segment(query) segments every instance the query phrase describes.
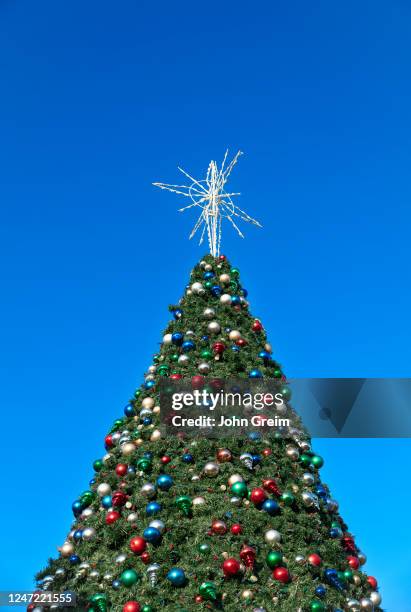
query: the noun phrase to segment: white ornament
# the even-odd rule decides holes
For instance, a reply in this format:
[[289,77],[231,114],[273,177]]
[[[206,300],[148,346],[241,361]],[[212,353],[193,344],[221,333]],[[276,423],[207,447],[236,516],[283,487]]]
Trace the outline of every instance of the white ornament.
[[236,330],[231,330],[229,334],[229,339],[233,341],[236,341],[240,339],[241,338],[241,334],[240,331]]
[[264,535],[266,542],[272,545],[281,542],[281,534],[277,530],[271,529],[264,534]]
[[207,328],[208,332],[213,334],[217,334],[220,332],[221,328],[220,324],[216,321],[212,321],[208,324]]
[[220,302],[223,304],[227,304],[225,305],[231,304],[231,295],[229,294],[222,294],[220,298]]
[[110,494],[111,492],[111,486],[107,483],[101,483],[97,488],[97,493],[99,497],[103,497]]
[[172,334],[168,333],[163,336],[163,343],[167,345],[173,344],[172,343]]

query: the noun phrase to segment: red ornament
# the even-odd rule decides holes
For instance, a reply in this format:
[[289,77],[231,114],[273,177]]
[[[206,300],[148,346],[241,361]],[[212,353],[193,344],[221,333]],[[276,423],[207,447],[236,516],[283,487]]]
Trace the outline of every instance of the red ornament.
[[262,454],[265,457],[267,457],[271,455],[272,454],[272,450],[269,448],[265,448],[267,449],[263,449]]
[[221,520],[214,520],[211,525],[211,529],[213,533],[218,535],[222,535],[226,534],[227,530],[227,527],[225,523]]
[[212,347],[215,354],[221,354],[226,350],[226,346],[225,345],[223,342],[215,342]]
[[140,558],[144,564],[148,564],[151,560],[151,559],[150,555],[148,551],[146,551],[141,554]]
[[202,603],[203,601],[203,597],[200,595],[196,595],[195,599],[195,603]]
[[205,382],[205,380],[203,376],[199,375],[194,375],[191,380],[191,384],[193,389],[200,389],[204,386]]
[[228,462],[232,460],[232,453],[229,449],[225,448],[222,448],[218,449],[216,457],[219,463],[223,463]]
[[115,511],[111,511],[107,513],[106,518],[106,524],[110,525],[111,524],[115,523],[120,517],[121,516],[119,512]]
[[209,381],[209,383],[210,387],[215,391],[219,391],[223,389],[224,387],[224,380],[216,378]]
[[367,581],[371,587],[375,590],[376,590],[378,585],[377,582],[376,578],[372,576],[368,576],[367,579]]
[[342,539],[342,543],[346,551],[353,553],[357,553],[357,550],[353,537],[347,534],[345,535],[344,535]]
[[247,345],[247,341],[244,338],[240,338],[234,343],[241,348]]
[[313,553],[308,556],[308,560],[310,564],[317,567],[321,565],[322,561],[321,557],[318,554],[314,553]]
[[289,582],[290,580],[290,575],[287,569],[288,568],[283,567],[279,567],[275,568],[272,575],[274,579],[284,584]]
[[265,479],[262,481],[263,487],[264,489],[278,497],[281,496],[281,492],[275,480],[273,479]]
[[231,526],[231,533],[234,535],[240,535],[243,531],[242,527],[240,524],[236,523]]
[[140,612],[141,608],[139,603],[136,601],[128,601],[123,607],[122,612]]
[[251,547],[247,545],[244,545],[240,552],[240,557],[241,559],[244,563],[247,568],[253,568],[255,561],[256,555],[256,551]]
[[263,327],[260,321],[259,320],[255,320],[252,325],[252,331],[256,332],[260,332],[263,328]]
[[160,462],[161,460],[161,463],[165,465],[169,463],[171,460],[171,458],[169,456],[165,455],[163,457],[162,455]]
[[112,498],[112,505],[116,507],[120,507],[124,505],[129,497],[126,494],[121,491],[117,491],[113,493]]
[[352,569],[356,570],[358,569],[360,565],[358,557],[352,556],[347,556],[347,560],[349,565],[351,568]]
[[178,380],[182,378],[182,375],[178,373],[174,373],[170,375],[170,379],[174,380]]
[[226,260],[226,256],[224,255],[219,255],[219,261],[224,261]]
[[224,561],[222,567],[225,577],[229,578],[234,576],[237,575],[240,570],[240,563],[234,558],[229,558]]
[[138,536],[133,538],[130,541],[130,548],[133,553],[140,555],[145,551],[147,544],[143,537]]
[[109,434],[105,437],[105,445],[106,449],[113,447],[114,445],[113,441],[112,436],[113,435]]
[[128,465],[126,464],[118,464],[115,469],[116,473],[119,477],[121,477],[127,474]]
[[259,487],[252,489],[250,496],[250,500],[253,504],[258,505],[262,504],[267,498],[265,491],[262,488]]

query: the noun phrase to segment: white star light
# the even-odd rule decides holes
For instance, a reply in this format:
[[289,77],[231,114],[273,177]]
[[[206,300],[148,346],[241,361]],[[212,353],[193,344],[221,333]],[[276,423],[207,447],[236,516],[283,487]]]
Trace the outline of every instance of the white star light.
[[224,188],[232,171],[242,153],[240,150],[226,167],[228,152],[227,150],[220,168],[219,169],[216,161],[211,161],[208,167],[206,178],[202,180],[196,180],[180,167],[178,169],[188,178],[192,181],[190,185],[174,185],[156,182],[152,184],[158,187],[190,198],[192,203],[178,210],[181,212],[193,207],[200,207],[202,211],[189,237],[191,239],[201,227],[201,232],[199,244],[202,244],[206,229],[211,256],[217,257],[220,252],[222,225],[222,219],[226,218],[233,225],[240,237],[244,237],[233,218],[234,217],[261,227],[261,224],[235,205],[231,198],[240,195],[240,193],[227,193]]

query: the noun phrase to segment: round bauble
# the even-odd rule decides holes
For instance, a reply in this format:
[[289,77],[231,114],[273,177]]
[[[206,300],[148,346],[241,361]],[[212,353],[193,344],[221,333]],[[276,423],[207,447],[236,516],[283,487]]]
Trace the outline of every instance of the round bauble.
[[239,573],[240,569],[240,563],[234,558],[228,558],[223,562],[222,566],[223,572],[226,578],[229,578],[235,576]]
[[203,316],[205,319],[212,320],[215,315],[215,311],[213,308],[209,307],[207,308],[205,308],[203,312]]
[[200,373],[200,374],[205,375],[210,371],[210,365],[206,362],[200,362],[197,368]]
[[273,574],[273,578],[278,581],[284,584],[288,583],[290,580],[290,575],[286,567],[279,566],[274,569]]
[[217,463],[213,462],[209,462],[204,465],[203,471],[205,475],[209,477],[216,477],[219,471],[219,466]]
[[149,499],[153,498],[156,494],[156,489],[154,485],[150,483],[146,483],[141,487],[140,492],[143,496]]
[[125,586],[129,587],[133,585],[137,582],[138,578],[138,575],[136,571],[132,569],[128,569],[123,571],[120,577],[120,582]]
[[219,282],[223,284],[229,284],[230,280],[230,276],[226,273],[222,273],[219,277]]
[[102,497],[110,494],[111,492],[111,486],[107,483],[101,483],[97,488],[97,493],[99,497]]
[[74,551],[74,547],[73,544],[69,542],[65,542],[60,548],[59,550],[62,557],[68,557],[72,555]]
[[228,480],[228,484],[231,488],[232,486],[232,485],[238,482],[244,482],[244,478],[239,474],[234,474],[230,476]]
[[204,497],[198,496],[196,497],[194,497],[192,501],[193,505],[193,506],[198,507],[202,506],[206,504],[206,500]]
[[143,537],[139,536],[138,536],[131,539],[129,544],[130,550],[134,553],[138,555],[141,555],[146,549],[147,545],[146,541]]
[[184,570],[180,568],[176,567],[175,567],[171,569],[170,569],[166,577],[169,582],[174,586],[175,586],[179,587],[184,585],[186,581],[186,578]]
[[241,334],[240,331],[236,330],[231,330],[229,333],[229,339],[235,342],[239,340],[241,338]]
[[224,535],[227,531],[227,525],[221,520],[214,520],[212,523],[211,528],[212,532],[218,535]]
[[122,612],[139,612],[141,611],[141,607],[139,603],[137,601],[133,600],[134,601],[129,601],[125,603],[122,609]]
[[281,542],[281,535],[277,530],[271,529],[267,531],[266,531],[264,535],[265,540],[269,545],[277,544]]
[[231,295],[229,294],[222,294],[220,297],[220,303],[224,305],[231,305]]
[[217,334],[221,331],[221,327],[219,323],[216,321],[212,321],[207,325],[207,329],[210,334]]

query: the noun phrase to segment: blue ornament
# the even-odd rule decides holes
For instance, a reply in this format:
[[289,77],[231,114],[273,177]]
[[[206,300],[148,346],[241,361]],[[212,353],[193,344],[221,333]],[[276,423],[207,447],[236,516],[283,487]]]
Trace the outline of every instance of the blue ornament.
[[340,528],[335,527],[330,529],[330,537],[334,539],[336,539],[342,537],[342,532]]
[[264,360],[265,361],[267,361],[271,359],[271,355],[267,351],[263,350],[259,352],[258,357]]
[[90,487],[91,487],[96,483],[96,479],[94,478],[92,478],[89,482]]
[[183,352],[188,352],[195,349],[195,343],[191,340],[187,340],[185,341],[184,341],[181,348],[182,348]]
[[111,495],[106,495],[101,498],[101,505],[106,509],[110,508],[112,505],[112,500]]
[[318,484],[315,489],[315,493],[319,496],[322,497],[326,497],[327,493],[326,489],[325,489],[324,485],[320,484]]
[[315,590],[315,595],[316,595],[321,598],[325,596],[326,592],[326,587],[325,589],[324,585],[319,585]]
[[75,565],[79,563],[80,561],[80,557],[78,555],[74,554],[70,556],[69,560],[70,564]]
[[151,502],[147,504],[146,509],[146,514],[150,516],[154,515],[158,513],[162,510],[162,505],[157,502]]
[[153,527],[149,527],[144,530],[143,535],[144,539],[148,542],[150,543],[154,543],[154,544],[160,541],[161,537],[161,532],[157,529]]
[[278,503],[274,500],[272,499],[268,499],[263,502],[262,506],[262,510],[266,512],[270,515],[275,515],[279,513],[280,511],[280,507]]
[[143,457],[149,460],[152,460],[154,456],[153,452],[147,451],[143,453]]
[[194,458],[192,454],[190,453],[184,453],[182,456],[182,461],[185,463],[192,463],[194,462]]
[[231,350],[234,352],[238,352],[240,351],[240,347],[239,347],[235,345],[233,345],[232,347],[231,345]]
[[222,293],[222,290],[220,286],[216,285],[215,285],[211,288],[211,292],[215,297],[219,297]]
[[173,309],[173,315],[176,320],[181,318],[183,314],[183,310],[179,309],[175,309],[174,311]]
[[206,342],[207,342],[209,338],[208,337],[207,335],[203,335],[201,338],[201,341]]
[[174,483],[172,477],[166,474],[161,474],[157,479],[156,483],[159,489],[164,491],[168,491]]
[[262,462],[260,461],[262,460],[261,455],[257,454],[254,454],[252,455],[253,465],[257,465]]
[[146,426],[151,424],[152,422],[152,418],[149,416],[147,416],[143,418],[142,424]]
[[249,378],[262,378],[263,375],[259,369],[254,369],[249,372]]
[[127,404],[124,409],[124,413],[126,417],[129,417],[134,415],[135,413],[134,408],[131,404]]
[[229,511],[225,513],[225,517],[229,519],[231,519],[233,515],[233,513]]
[[151,380],[147,381],[146,381],[144,385],[146,389],[150,389],[155,386],[155,381]]
[[261,433],[256,431],[253,431],[248,433],[248,438],[253,441],[257,441],[261,439]]
[[166,576],[167,580],[169,580],[173,586],[181,586],[185,584],[186,580],[186,576],[184,570],[180,568],[175,567],[175,568],[170,569]]
[[338,576],[337,570],[330,568],[329,568],[324,571],[324,575],[327,582],[332,586],[338,590],[341,591],[345,588]]
[[244,288],[242,288],[241,291],[244,297],[246,298],[248,295],[248,290]]
[[81,514],[83,507],[81,502],[79,501],[81,500],[75,500],[72,505],[72,510],[75,517],[79,516]]
[[136,472],[135,467],[131,465],[129,465],[127,469],[127,473],[130,474],[135,474]]
[[231,296],[231,303],[233,306],[241,304],[241,300],[239,296]]
[[82,538],[82,531],[83,530],[79,529],[75,531],[73,535],[73,539],[77,542],[81,540]]
[[112,582],[112,588],[116,590],[118,590],[121,586],[121,582],[117,579]]
[[182,333],[178,332],[176,332],[172,334],[172,343],[176,345],[181,345],[184,337]]
[[216,274],[212,271],[206,271],[203,276],[204,280],[207,280],[213,278],[215,275]]

